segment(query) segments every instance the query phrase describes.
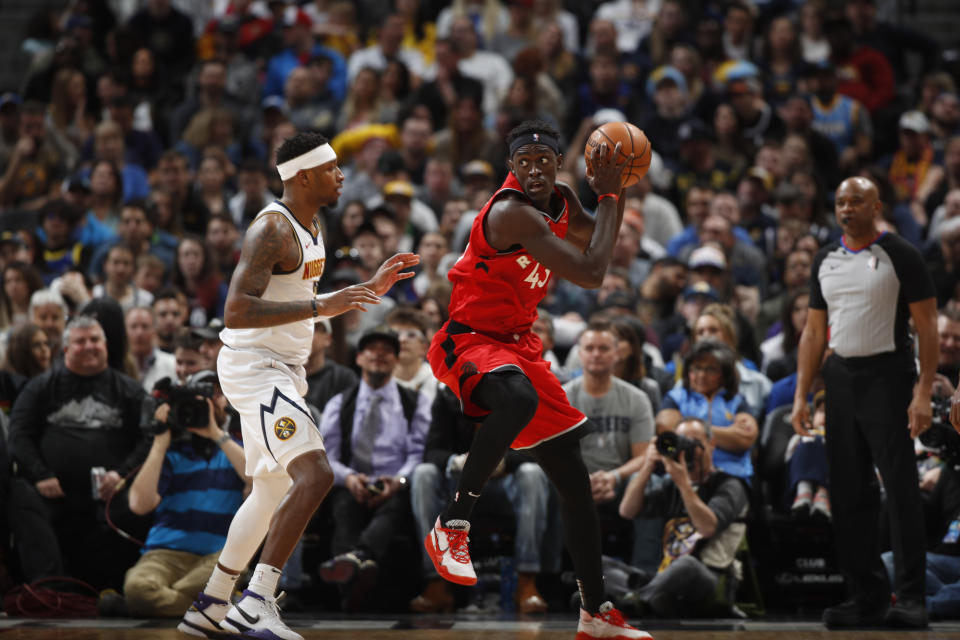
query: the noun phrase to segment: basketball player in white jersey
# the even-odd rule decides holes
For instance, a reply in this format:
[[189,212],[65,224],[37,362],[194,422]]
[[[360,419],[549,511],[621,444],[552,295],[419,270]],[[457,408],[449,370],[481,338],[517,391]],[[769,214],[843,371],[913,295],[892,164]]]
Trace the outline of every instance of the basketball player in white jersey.
[[[225,330],[220,334],[224,344],[217,362],[220,385],[241,418],[247,473],[253,479],[253,490],[233,518],[223,550],[208,583],[185,614],[177,629],[192,635],[217,638],[229,633],[259,639],[303,640],[280,619],[275,596],[280,573],[307,524],[332,485],[333,477],[319,431],[302,398],[307,389],[304,366],[311,351],[314,321],[373,304],[398,281],[415,275],[401,270],[416,265],[420,259],[414,254],[396,254],[384,263],[370,281],[323,295],[316,295],[316,285],[324,271],[325,253],[316,214],[322,207],[336,204],[344,177],[332,148],[320,134],[301,133],[285,141],[277,151],[277,168],[284,185],[283,197],[262,209],[245,234],[240,260],[231,281],[225,307]],[[245,568],[265,537],[264,548],[249,584],[239,601],[231,607],[230,600],[239,573]]]

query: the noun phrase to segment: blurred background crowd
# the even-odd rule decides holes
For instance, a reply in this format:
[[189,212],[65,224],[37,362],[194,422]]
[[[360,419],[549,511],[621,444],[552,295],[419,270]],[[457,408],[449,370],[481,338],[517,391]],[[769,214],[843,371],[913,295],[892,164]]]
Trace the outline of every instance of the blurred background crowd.
[[[566,605],[568,561],[551,548],[555,497],[527,461],[507,457],[473,537],[482,584],[470,594],[443,586],[418,555],[426,503],[455,475],[472,436],[448,390],[439,388],[423,358],[433,333],[445,320],[451,287],[445,273],[464,248],[473,218],[507,174],[505,133],[525,119],[540,118],[560,130],[567,153],[558,179],[573,186],[591,211],[597,199],[584,180],[583,145],[594,127],[626,119],[644,130],[655,150],[650,172],[627,192],[624,220],[602,288],[591,292],[553,278],[535,329],[575,405],[602,427],[582,441],[604,526],[608,584],[645,616],[651,607],[637,592],[662,566],[662,517],[626,512],[619,503],[651,440],[693,414],[712,424],[712,464],[741,481],[751,504],[732,556],[713,568],[728,579],[723,611],[818,604],[843,585],[832,558],[828,480],[789,429],[799,337],[805,323],[811,265],[817,249],[840,237],[833,213],[833,189],[847,176],[862,175],[877,183],[884,205],[882,227],[919,247],[935,280],[939,313],[938,395],[950,396],[960,373],[960,108],[956,50],[900,23],[902,3],[880,0],[310,0],[74,0],[39,4],[19,40],[31,63],[0,97],[0,329],[2,336],[3,480],[5,585],[65,574],[120,592],[141,550],[113,530],[150,531],[151,511],[113,490],[145,460],[153,440],[149,418],[136,408],[163,377],[189,385],[192,375],[214,368],[225,295],[245,230],[256,213],[283,193],[273,160],[278,144],[300,130],[328,135],[347,179],[338,205],[321,213],[327,258],[322,284],[329,289],[362,282],[397,250],[420,253],[419,274],[395,287],[380,306],[317,324],[307,397],[327,438],[340,436],[358,383],[387,365],[396,383],[426,399],[397,414],[406,424],[381,472],[408,478],[405,507],[390,510],[331,498],[285,572],[286,587],[306,608],[392,608],[437,611],[457,606],[518,608],[526,614]],[[957,558],[957,494],[947,490],[960,449],[917,443],[921,485],[928,503],[930,550]],[[387,517],[402,554],[365,549],[380,569],[376,585],[323,585],[321,564]],[[145,615],[179,615],[193,596],[161,606],[142,595],[129,608]],[[82,322],[65,334],[65,325],[85,315],[97,319],[103,341],[78,339],[98,332]],[[956,596],[938,615],[960,614]],[[87,401],[91,378],[102,397]],[[505,595],[485,598],[494,581]],[[107,480],[89,476],[103,466]]]

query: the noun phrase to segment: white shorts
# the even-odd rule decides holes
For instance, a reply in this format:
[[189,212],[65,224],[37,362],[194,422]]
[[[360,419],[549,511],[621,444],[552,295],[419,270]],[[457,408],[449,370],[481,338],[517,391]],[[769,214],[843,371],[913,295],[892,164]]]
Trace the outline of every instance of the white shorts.
[[286,466],[297,457],[311,450],[324,450],[323,440],[302,396],[308,390],[303,366],[292,367],[262,354],[225,347],[220,350],[217,365],[218,378],[224,395],[240,415],[247,473],[251,477],[274,475],[287,475]]

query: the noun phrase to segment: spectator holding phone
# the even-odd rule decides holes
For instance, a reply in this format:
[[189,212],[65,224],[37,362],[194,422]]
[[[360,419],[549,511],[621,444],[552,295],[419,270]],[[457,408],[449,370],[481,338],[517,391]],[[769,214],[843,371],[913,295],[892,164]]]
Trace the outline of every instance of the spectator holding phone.
[[395,331],[382,326],[367,331],[359,340],[357,364],[361,371],[361,381],[330,400],[323,413],[321,430],[334,477],[335,486],[329,497],[334,523],[332,546],[333,558],[321,566],[321,576],[326,582],[340,585],[344,610],[358,609],[376,582],[378,568],[402,519],[408,517],[410,501],[406,494],[407,478],[423,457],[424,444],[429,427],[431,402],[427,395],[399,386],[393,376],[400,350],[399,337]]

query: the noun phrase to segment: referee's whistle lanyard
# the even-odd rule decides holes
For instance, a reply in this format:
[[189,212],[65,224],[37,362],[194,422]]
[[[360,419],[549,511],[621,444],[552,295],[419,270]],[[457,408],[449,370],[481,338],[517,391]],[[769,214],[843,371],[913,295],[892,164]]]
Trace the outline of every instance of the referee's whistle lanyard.
[[872,239],[867,243],[858,247],[853,247],[847,244],[845,236],[841,236],[841,242],[846,250],[853,253],[857,253],[871,246],[887,233],[885,230],[878,232],[873,239]]

